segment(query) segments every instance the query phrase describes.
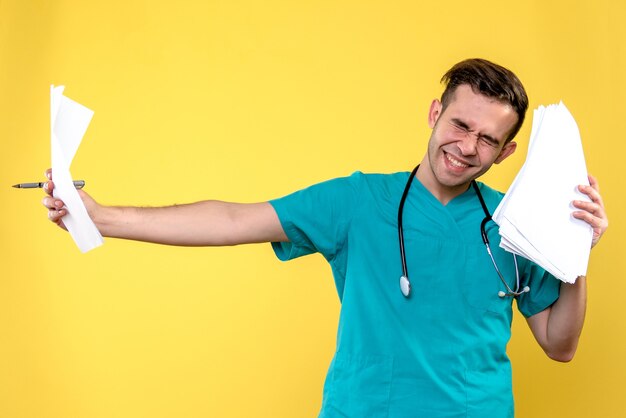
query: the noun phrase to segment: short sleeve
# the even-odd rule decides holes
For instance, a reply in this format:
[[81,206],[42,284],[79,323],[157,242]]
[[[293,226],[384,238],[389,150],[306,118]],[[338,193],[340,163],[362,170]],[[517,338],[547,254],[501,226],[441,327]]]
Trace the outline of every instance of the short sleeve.
[[342,250],[346,243],[349,226],[358,205],[359,193],[363,179],[363,173],[357,172],[348,177],[339,178],[320,183],[278,199],[269,202],[273,207],[290,242],[273,242],[272,246],[278,258],[284,261],[317,252],[321,253],[330,263]]
[[519,311],[527,318],[542,311],[549,307],[558,299],[560,291],[560,285],[561,281],[556,278],[535,263],[529,262],[529,277],[528,284],[530,291],[517,297],[517,303]]

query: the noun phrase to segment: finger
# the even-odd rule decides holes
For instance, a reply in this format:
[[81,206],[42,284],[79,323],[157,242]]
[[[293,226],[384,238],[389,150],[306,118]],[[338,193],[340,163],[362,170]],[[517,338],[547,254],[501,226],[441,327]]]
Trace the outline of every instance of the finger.
[[54,183],[51,181],[47,181],[49,182],[44,183],[43,189],[48,195],[52,195],[53,193],[54,187]]
[[604,213],[603,212],[603,208],[600,204],[593,202],[584,201],[578,200],[576,200],[572,202],[573,206],[579,209],[585,210],[586,211],[597,216],[599,216]]
[[53,169],[49,168],[45,171],[44,175],[48,180],[49,181],[44,184],[44,190],[47,194],[52,195],[54,187],[54,183],[52,181],[52,170]]
[[64,229],[66,229],[66,228],[63,221],[63,217],[68,214],[66,209],[61,209],[63,210],[55,211],[49,211],[48,216],[49,220],[54,223],[58,226]]
[[56,223],[60,222],[62,217],[66,215],[68,211],[64,208],[57,210],[49,210],[48,213],[48,219]]
[[603,202],[598,190],[593,187],[594,186],[588,185],[578,185],[578,190],[589,197],[592,201],[602,206],[603,206]]
[[576,211],[571,214],[575,218],[583,221],[587,223],[598,232],[599,232],[602,226],[602,222],[603,222],[602,218],[595,216],[589,212],[585,211]]
[[608,227],[608,219],[605,217],[601,217],[595,216],[588,212],[582,211],[576,211],[571,214],[574,218],[585,221],[587,223],[594,229],[594,233],[599,237],[605,232]]
[[599,194],[600,190],[599,184],[597,180],[593,175],[589,174],[588,175],[588,179],[591,186],[593,188],[594,188]]
[[608,219],[602,206],[594,203],[582,201],[573,201],[574,206],[584,211],[576,211],[572,213],[574,217],[585,221],[595,229],[595,232],[601,235],[608,227]]
[[58,210],[64,207],[64,205],[63,201],[54,198],[49,196],[47,196],[43,198],[42,203],[46,208],[53,210]]

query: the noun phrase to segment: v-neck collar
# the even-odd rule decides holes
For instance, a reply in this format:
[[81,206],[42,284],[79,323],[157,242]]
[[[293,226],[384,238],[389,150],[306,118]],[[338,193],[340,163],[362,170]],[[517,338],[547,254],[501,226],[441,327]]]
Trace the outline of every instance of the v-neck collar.
[[[470,183],[467,190],[452,199],[445,205],[434,196],[421,182],[416,176],[411,188],[413,192],[420,196],[420,198],[430,200],[431,205],[439,208],[450,210],[459,205],[463,205],[469,201],[467,200],[476,199],[476,204],[480,204],[477,195]],[[412,194],[410,190],[409,195]]]

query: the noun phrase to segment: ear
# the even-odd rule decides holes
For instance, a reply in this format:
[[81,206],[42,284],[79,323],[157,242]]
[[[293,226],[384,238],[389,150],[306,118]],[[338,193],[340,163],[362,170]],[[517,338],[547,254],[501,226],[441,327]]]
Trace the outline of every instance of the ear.
[[512,154],[513,154],[516,149],[517,145],[515,141],[511,141],[504,145],[504,146],[497,158],[496,158],[494,162],[498,164],[508,157]]
[[430,128],[433,129],[436,123],[436,122],[441,114],[442,105],[440,101],[438,99],[434,99],[431,104],[430,107],[428,117],[428,123]]

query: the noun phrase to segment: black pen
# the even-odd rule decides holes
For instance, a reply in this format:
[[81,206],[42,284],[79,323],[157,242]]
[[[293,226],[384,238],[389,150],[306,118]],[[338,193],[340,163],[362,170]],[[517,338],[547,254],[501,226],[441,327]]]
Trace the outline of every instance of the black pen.
[[[13,185],[12,187],[17,188],[26,189],[39,188],[43,188],[46,183],[47,182],[36,182],[32,183],[22,183]],[[80,189],[84,187],[85,185],[85,181],[83,180],[77,180],[73,181],[75,188]]]

